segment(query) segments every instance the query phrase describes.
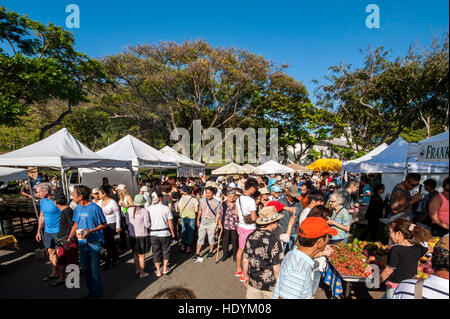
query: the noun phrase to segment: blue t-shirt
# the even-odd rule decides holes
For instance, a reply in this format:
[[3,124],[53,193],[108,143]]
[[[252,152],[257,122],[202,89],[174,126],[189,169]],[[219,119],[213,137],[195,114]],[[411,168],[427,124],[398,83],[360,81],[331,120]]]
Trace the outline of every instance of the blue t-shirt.
[[53,200],[51,199],[43,198],[40,202],[40,211],[42,211],[44,218],[45,225],[43,230],[47,233],[58,233],[59,231],[59,225],[61,216],[61,212],[59,208],[55,205]]
[[[74,211],[73,221],[77,223],[77,229],[93,229],[97,227],[101,224],[106,223],[106,220],[101,207],[91,202],[86,206],[78,205]],[[104,238],[103,231],[102,230],[91,233],[85,240],[78,240],[78,244],[85,245],[89,242],[97,242],[104,243]]]
[[[367,183],[364,187],[363,192],[363,194],[366,194],[371,193],[372,189],[371,191],[371,186],[368,184]],[[368,204],[369,204],[370,200],[370,197],[372,196],[364,196],[363,199],[363,203]]]

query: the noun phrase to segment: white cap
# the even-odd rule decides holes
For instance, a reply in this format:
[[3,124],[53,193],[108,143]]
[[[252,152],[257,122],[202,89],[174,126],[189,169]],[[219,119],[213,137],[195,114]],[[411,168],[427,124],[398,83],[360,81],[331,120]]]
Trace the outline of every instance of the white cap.
[[118,190],[124,190],[126,187],[126,185],[124,184],[119,184],[117,187]]

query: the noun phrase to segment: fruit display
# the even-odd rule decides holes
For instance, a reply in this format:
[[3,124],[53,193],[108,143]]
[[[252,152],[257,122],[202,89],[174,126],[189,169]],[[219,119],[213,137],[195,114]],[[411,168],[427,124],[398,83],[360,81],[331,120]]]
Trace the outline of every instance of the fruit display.
[[356,237],[353,242],[345,244],[341,243],[332,246],[333,250],[333,254],[328,258],[335,268],[342,276],[367,277],[371,273],[367,267],[370,264],[375,264],[379,266],[381,271],[386,265],[389,248],[380,242],[375,242],[359,241]]
[[[434,273],[432,266],[431,259],[432,261],[432,253],[429,253],[425,256],[420,258],[418,265],[416,278],[419,279],[426,279],[430,276],[429,275]],[[436,244],[440,239],[439,237],[434,238],[428,242],[428,247],[432,250]]]

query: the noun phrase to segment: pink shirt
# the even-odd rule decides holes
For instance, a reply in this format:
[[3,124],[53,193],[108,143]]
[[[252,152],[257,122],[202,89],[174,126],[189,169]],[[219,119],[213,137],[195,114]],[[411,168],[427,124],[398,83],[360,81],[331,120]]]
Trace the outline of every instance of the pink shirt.
[[441,198],[442,204],[438,212],[438,218],[444,223],[448,225],[449,223],[449,201],[443,194],[439,194],[439,195]]

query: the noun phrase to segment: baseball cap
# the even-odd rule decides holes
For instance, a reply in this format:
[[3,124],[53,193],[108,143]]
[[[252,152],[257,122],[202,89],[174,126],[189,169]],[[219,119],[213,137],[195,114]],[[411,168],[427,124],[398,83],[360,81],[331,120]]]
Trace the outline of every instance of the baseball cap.
[[277,176],[276,179],[276,181],[281,181],[282,179],[282,177],[281,176]]
[[328,186],[328,188],[336,188],[336,184],[334,182],[330,182]]
[[263,188],[259,189],[260,194],[262,195],[266,194],[270,194],[270,193],[267,188]]
[[329,226],[327,222],[321,217],[307,217],[298,228],[298,232],[300,237],[312,239],[321,237],[328,234],[328,235],[335,236],[338,234],[337,230]]
[[91,192],[91,193],[95,194],[99,193],[99,188],[93,188]]
[[125,184],[119,184],[117,187],[117,189],[122,190],[123,190],[127,187],[126,186]]
[[276,185],[277,186],[273,186],[272,188],[272,191],[276,193],[281,193],[282,191],[280,187]]
[[140,190],[140,191],[147,192],[149,191],[148,187],[146,186],[142,186]]
[[285,205],[277,201],[272,201],[268,203],[267,206],[274,206],[276,208],[277,212],[279,212],[283,210],[285,206]]

